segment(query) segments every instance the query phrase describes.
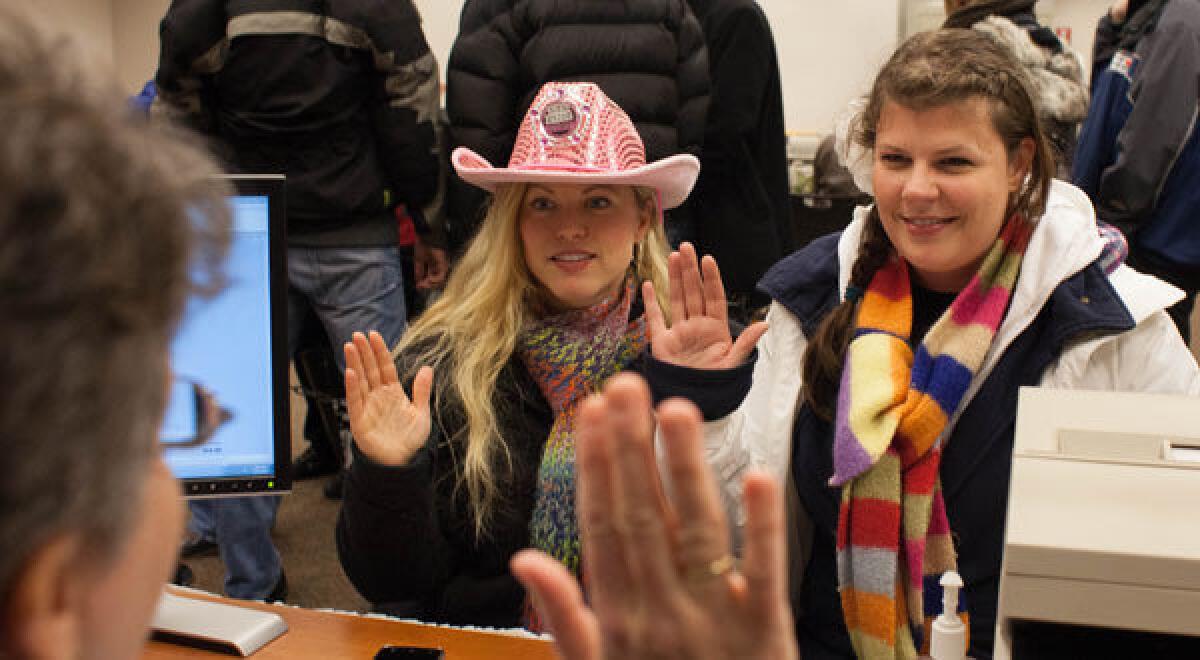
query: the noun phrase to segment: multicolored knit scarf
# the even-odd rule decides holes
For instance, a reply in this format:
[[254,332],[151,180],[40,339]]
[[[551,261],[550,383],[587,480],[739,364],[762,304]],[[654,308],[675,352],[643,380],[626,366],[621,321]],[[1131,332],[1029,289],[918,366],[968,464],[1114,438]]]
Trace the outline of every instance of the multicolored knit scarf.
[[[542,318],[532,324],[519,340],[518,352],[556,416],[545,446],[538,474],[536,500],[530,524],[531,545],[558,559],[575,574],[580,574],[580,543],[575,514],[575,420],[578,409],[585,397],[599,389],[604,380],[628,366],[643,350],[647,342],[644,315],[630,321],[629,313],[637,288],[636,278],[629,277],[619,297],[603,301],[593,307]],[[537,632],[543,628],[535,610],[527,600],[525,610],[526,627]]]
[[957,565],[938,473],[943,446],[942,433],[984,360],[1007,308],[1034,224],[1015,215],[1006,224],[979,269],[914,351],[909,341],[913,312],[908,269],[903,259],[894,255],[873,277],[859,305],[856,330],[848,348],[839,393],[835,425],[833,486],[842,486],[837,538],[839,583],[844,617],[857,657],[865,659],[916,658],[917,649],[927,645],[925,619],[940,607],[939,575]]

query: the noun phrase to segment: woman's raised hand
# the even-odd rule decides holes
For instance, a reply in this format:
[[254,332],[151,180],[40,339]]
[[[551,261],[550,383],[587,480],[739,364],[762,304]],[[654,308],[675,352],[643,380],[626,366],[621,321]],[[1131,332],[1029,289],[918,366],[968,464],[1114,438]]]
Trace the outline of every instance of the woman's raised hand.
[[411,401],[400,384],[396,368],[387,346],[380,334],[372,331],[369,338],[358,331],[344,347],[346,368],[345,385],[351,429],[358,449],[372,461],[387,466],[405,465],[426,441],[431,430],[430,405],[433,371],[427,366],[420,369],[414,379]]
[[744,495],[747,517],[744,558],[739,568],[732,559],[730,536],[716,482],[704,460],[700,414],[692,404],[679,400],[666,401],[657,410],[672,487],[663,499],[654,452],[654,419],[648,390],[639,377],[626,373],[611,378],[602,393],[587,399],[579,413],[577,455],[577,507],[588,596],[585,602],[577,580],[557,561],[535,550],[522,550],[510,562],[514,574],[534,597],[535,604],[553,633],[558,650],[566,660],[644,659],[655,658],[781,660],[798,658],[794,627],[786,591],[786,545],[782,493],[770,477],[760,472],[746,477]]
[[669,255],[668,266],[672,322],[668,328],[654,292],[653,284],[648,281],[643,284],[643,296],[650,333],[652,355],[658,360],[676,365],[701,369],[725,369],[742,365],[767,327],[763,322],[751,323],[734,342],[729,331],[727,301],[717,264],[710,255],[698,261],[695,248],[685,241],[678,251]]

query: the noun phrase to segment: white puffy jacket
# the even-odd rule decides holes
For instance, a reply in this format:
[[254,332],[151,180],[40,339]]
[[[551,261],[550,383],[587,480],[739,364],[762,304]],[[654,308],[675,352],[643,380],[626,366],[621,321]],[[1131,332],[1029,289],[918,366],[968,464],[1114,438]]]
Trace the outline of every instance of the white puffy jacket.
[[[1109,279],[1137,325],[1131,331],[1072,343],[1045,371],[1041,385],[1055,388],[1200,394],[1200,370],[1164,309],[1182,298],[1182,291],[1123,265]],[[782,483],[787,474],[792,443],[793,421],[800,401],[801,361],[807,343],[798,319],[777,302],[771,305],[767,317],[770,328],[758,344],[759,355],[753,371],[753,385],[743,402],[731,415],[705,424],[706,457],[722,483],[722,496],[739,528],[744,521],[739,505],[742,473],[749,467],[763,468]],[[1097,233],[1094,212],[1086,195],[1071,185],[1055,179],[1045,212],[1032,237],[1011,302],[985,363],[967,391],[960,410],[965,409],[1004,351],[1028,327],[1059,284],[1083,269],[1099,256],[1104,244]],[[861,206],[838,242],[839,291],[845,291],[868,210]],[[955,414],[944,431],[949,434],[958,418]]]

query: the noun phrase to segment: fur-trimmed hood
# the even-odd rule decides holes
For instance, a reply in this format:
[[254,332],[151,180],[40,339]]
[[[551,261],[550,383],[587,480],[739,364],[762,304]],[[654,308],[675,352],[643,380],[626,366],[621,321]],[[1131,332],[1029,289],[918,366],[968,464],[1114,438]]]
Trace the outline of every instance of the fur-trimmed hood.
[[1005,17],[991,16],[974,24],[973,29],[982,32],[1007,48],[1023,66],[1032,84],[1044,117],[1067,123],[1078,123],[1086,116],[1088,107],[1088,95],[1083,85],[1081,64],[1073,51],[1064,48],[1061,52],[1054,53],[1035,44],[1026,30]]

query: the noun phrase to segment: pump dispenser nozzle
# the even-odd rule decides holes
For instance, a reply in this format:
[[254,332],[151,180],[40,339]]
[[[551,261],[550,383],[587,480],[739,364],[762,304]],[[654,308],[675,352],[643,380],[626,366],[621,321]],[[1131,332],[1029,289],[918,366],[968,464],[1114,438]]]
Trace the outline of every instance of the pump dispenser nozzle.
[[946,571],[939,581],[943,591],[943,611],[932,623],[930,652],[932,660],[965,660],[967,634],[965,625],[957,614],[959,591],[963,586],[962,578],[954,571]]

